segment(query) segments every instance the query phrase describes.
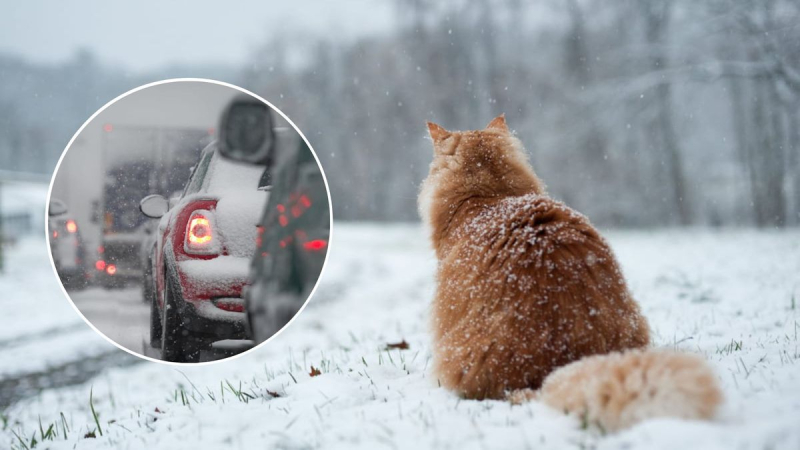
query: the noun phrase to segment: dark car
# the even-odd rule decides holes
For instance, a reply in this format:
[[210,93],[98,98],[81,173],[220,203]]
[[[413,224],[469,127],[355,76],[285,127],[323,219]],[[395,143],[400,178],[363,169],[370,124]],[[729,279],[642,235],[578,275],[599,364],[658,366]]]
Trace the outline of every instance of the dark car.
[[286,149],[286,159],[275,167],[270,198],[259,228],[260,236],[256,253],[251,266],[250,275],[251,284],[245,290],[245,305],[252,338],[257,342],[262,342],[272,336],[291,320],[308,298],[320,275],[326,258],[330,229],[330,215],[326,188],[320,169],[309,148],[301,141],[296,147]]
[[98,272],[95,276],[94,282],[107,289],[120,288],[140,282],[143,270],[140,259],[141,237],[136,233],[114,233],[104,235],[102,243],[98,249],[99,257],[94,266]]
[[[263,342],[285,326],[300,309],[308,298],[320,275],[327,255],[331,219],[329,200],[323,174],[310,148],[294,129],[273,129],[270,111],[266,104],[252,98],[238,98],[230,105],[221,125],[221,152],[228,157],[263,166],[265,171],[261,185],[270,185],[270,195],[258,228],[259,232],[257,247],[249,272],[250,283],[244,290],[245,307],[248,321],[249,334],[255,342]],[[271,131],[266,133],[258,127],[266,128]],[[236,138],[225,139],[233,134]]]
[[180,198],[171,209],[166,199],[157,195],[147,196],[140,204],[141,211],[147,216],[161,219],[156,232],[156,243],[152,266],[155,292],[151,304],[151,346],[161,348],[162,359],[177,362],[198,362],[202,351],[208,349],[216,341],[245,338],[245,318],[242,291],[247,279],[248,267],[255,251],[256,228],[267,194],[258,188],[262,171],[250,165],[233,162],[220,157],[215,142],[204,149]]

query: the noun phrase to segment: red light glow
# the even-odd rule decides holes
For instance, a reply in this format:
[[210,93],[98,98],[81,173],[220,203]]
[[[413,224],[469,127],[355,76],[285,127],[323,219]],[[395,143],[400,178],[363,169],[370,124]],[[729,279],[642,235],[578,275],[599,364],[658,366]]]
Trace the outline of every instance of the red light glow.
[[259,225],[257,227],[256,248],[260,248],[262,246],[263,240],[263,235],[265,231],[264,227]]
[[109,123],[108,123],[103,126],[103,130],[106,132],[112,132],[113,130],[113,125]]
[[325,249],[327,246],[327,240],[318,239],[316,240],[309,241],[304,244],[304,249],[311,251],[319,251]]
[[108,264],[106,268],[106,273],[113,276],[116,272],[117,270],[115,265],[113,264]]
[[54,230],[52,234],[53,238],[58,238],[58,231],[56,230]]
[[103,260],[97,260],[95,264],[95,268],[99,271],[104,271],[106,267],[106,262]]
[[284,227],[288,225],[288,218],[284,215],[280,215],[279,218],[279,222],[282,227]]
[[302,205],[306,208],[310,207],[311,206],[311,202],[309,198],[305,195],[302,195],[299,200]]
[[77,232],[77,225],[75,221],[71,219],[66,222],[66,228],[69,233],[73,233]]

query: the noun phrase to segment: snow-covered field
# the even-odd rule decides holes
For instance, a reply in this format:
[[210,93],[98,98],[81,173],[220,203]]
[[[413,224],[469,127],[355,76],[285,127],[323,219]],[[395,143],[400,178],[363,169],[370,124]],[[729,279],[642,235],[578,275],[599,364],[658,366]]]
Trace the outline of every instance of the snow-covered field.
[[[48,259],[47,246],[42,236],[38,235],[26,238],[7,250],[4,273],[0,274],[0,380],[32,373],[41,372],[77,359],[94,357],[115,350],[114,346],[100,338],[81,320],[65,297]],[[0,407],[4,398],[0,395]]]
[[[717,370],[728,399],[718,419],[711,423],[653,420],[611,436],[581,426],[581,421],[535,403],[513,406],[501,401],[465,401],[440,388],[431,374],[427,330],[427,306],[433,290],[434,258],[417,226],[337,225],[323,282],[306,310],[284,333],[260,348],[239,357],[208,365],[179,367],[148,363],[109,369],[85,383],[29,395],[2,412],[0,447],[22,448],[45,435],[47,448],[189,448],[470,448],[800,448],[800,231],[772,232],[699,230],[609,233],[610,240],[623,265],[633,291],[650,320],[657,344],[704,354]],[[51,359],[107,350],[110,345],[97,336],[71,342],[48,341],[23,353],[5,354],[2,341],[64,327],[81,336],[92,332],[74,327],[79,319],[56,285],[41,243],[12,253],[12,273],[0,277],[2,375],[20,372],[19,367],[46,366]],[[386,349],[387,345],[405,341],[409,349]],[[58,352],[45,348],[58,345]]]

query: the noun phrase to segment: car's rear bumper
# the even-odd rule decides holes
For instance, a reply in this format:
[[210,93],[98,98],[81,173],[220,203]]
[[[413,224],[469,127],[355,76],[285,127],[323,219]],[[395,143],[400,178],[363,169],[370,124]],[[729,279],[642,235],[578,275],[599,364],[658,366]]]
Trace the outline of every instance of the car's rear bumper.
[[[245,337],[245,315],[243,311],[242,289],[246,282],[250,258],[240,258],[229,256],[221,256],[213,259],[180,261],[177,265],[177,274],[180,280],[181,295],[180,310],[184,328],[194,332],[205,334],[221,339],[241,339]],[[234,311],[222,308],[217,305],[241,306],[242,311]]]
[[[209,301],[201,301],[199,302],[182,302],[179,311],[183,327],[188,330],[206,336],[212,341],[226,339],[246,339],[245,324],[245,316],[243,312],[232,312],[220,310]],[[209,314],[213,309],[218,311],[232,315],[225,318],[217,317],[213,314]]]

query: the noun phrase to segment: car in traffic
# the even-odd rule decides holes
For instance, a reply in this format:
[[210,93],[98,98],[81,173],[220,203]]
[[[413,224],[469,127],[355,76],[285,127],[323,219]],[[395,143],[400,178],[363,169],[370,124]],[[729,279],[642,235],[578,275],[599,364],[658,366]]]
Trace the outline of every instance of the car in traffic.
[[244,302],[249,336],[257,343],[263,342],[279,331],[298,313],[309,297],[321,274],[327,254],[330,234],[331,212],[328,193],[322,171],[309,147],[295,129],[274,127],[272,113],[268,105],[252,97],[241,97],[233,100],[228,107],[220,125],[220,151],[227,158],[261,167],[264,172],[262,187],[271,191],[259,223],[257,245],[249,272],[249,283],[244,290]]
[[268,194],[259,187],[263,169],[222,158],[217,150],[217,142],[212,142],[203,151],[181,195],[173,205],[160,195],[149,195],[140,202],[140,209],[147,217],[160,219],[151,256],[155,295],[151,297],[150,330],[150,345],[161,350],[161,359],[174,362],[199,362],[202,352],[218,341],[246,339],[242,289],[247,280],[249,264],[255,251],[258,222]]
[[142,266],[139,258],[140,238],[137,234],[129,233],[104,234],[102,243],[98,248],[98,258],[95,262],[95,268],[97,272],[94,278],[94,283],[106,289],[118,289],[140,282],[142,275]]
[[64,288],[69,290],[82,289],[87,285],[89,276],[86,265],[86,252],[77,221],[67,215],[66,204],[54,198],[50,203],[48,214],[48,227],[50,250],[56,270]]

